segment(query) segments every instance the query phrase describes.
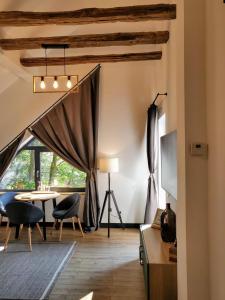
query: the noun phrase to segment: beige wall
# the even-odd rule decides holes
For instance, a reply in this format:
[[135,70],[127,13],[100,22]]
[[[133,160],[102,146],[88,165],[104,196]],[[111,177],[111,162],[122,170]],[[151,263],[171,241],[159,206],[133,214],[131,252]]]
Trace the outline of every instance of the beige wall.
[[[167,44],[163,50],[165,54],[162,63],[162,68],[164,77],[162,82],[163,82],[161,93],[166,92],[169,94],[165,97],[166,96],[161,96],[158,101],[160,109],[162,114],[164,113],[166,117],[166,134],[177,129],[177,110],[178,110],[177,106],[178,102],[177,93],[177,70],[176,72],[177,64],[178,53],[177,40],[177,35],[178,25],[180,20],[176,19],[176,21],[170,22],[169,25],[170,38]],[[171,203],[172,209],[176,212],[176,206],[177,202],[171,195],[167,194],[166,199],[167,202]],[[176,3],[177,1],[172,2]]]
[[210,261],[210,277],[211,299],[221,300],[225,299],[225,268],[224,264],[225,256],[225,239],[224,235],[225,221],[224,215],[225,207],[225,186],[224,182],[225,178],[225,141],[224,126],[225,104],[224,98],[225,92],[225,37],[224,33],[225,23],[225,4],[221,1],[207,0],[206,23],[206,36],[207,54],[206,58],[207,72],[207,121],[209,149],[208,170],[208,202],[209,210],[208,214],[209,224],[209,239]]
[[207,205],[207,159],[204,157],[195,157],[190,155],[190,144],[193,142],[206,142],[206,102],[205,79],[205,1],[185,0],[184,3],[184,84],[185,106],[185,156],[186,169],[185,167],[186,177],[185,205],[186,221],[186,249],[187,271],[187,297],[192,300],[209,299],[208,276],[208,221],[207,214],[208,210]]
[[[176,88],[171,91],[175,93],[177,114],[172,120],[176,119],[178,135],[178,199],[176,203],[177,221],[178,255],[178,295],[179,299],[191,299],[189,300],[209,299],[208,238],[208,228],[207,187],[207,159],[203,157],[195,157],[190,155],[190,144],[193,142],[207,142],[206,121],[206,99],[205,56],[205,0],[197,1],[185,0],[177,3],[178,13],[176,33],[176,64],[172,70],[176,70]],[[170,119],[168,128],[172,127]],[[173,74],[171,78],[173,81]]]
[[[167,86],[167,73],[166,64],[167,46],[159,45],[139,45],[131,47],[110,47],[79,49],[69,49],[67,55],[99,54],[153,51],[163,49],[163,61],[119,63],[113,64],[102,64],[101,75],[99,139],[99,156],[107,154],[117,155],[120,159],[120,173],[112,175],[112,184],[125,222],[138,223],[143,221],[146,196],[148,172],[147,168],[145,138],[146,124],[146,111],[157,92],[164,91]],[[32,83],[28,81],[33,75],[44,73],[44,68],[21,68],[19,61],[19,56],[43,56],[43,50],[28,50],[19,52],[15,51],[3,52],[3,56],[10,60],[14,66],[21,69],[21,73],[25,77],[25,81],[19,77],[16,82],[3,92],[0,96],[0,106],[4,112],[0,121],[0,148],[9,141],[57,99],[58,95],[47,96],[33,95],[31,89]],[[111,24],[95,24],[80,26],[57,26],[57,35],[117,32],[138,31],[167,30],[169,26],[169,21],[147,22],[118,22]],[[85,7],[108,7],[124,5],[147,4],[155,3],[155,0],[110,0],[106,1],[100,0],[90,0],[80,1],[66,0],[64,9],[67,10]],[[2,0],[0,4],[1,10],[13,9],[24,10],[52,10],[52,1],[45,1],[41,4],[34,0],[18,1],[17,5],[7,0]],[[1,36],[5,38],[40,36],[40,29],[35,27],[17,28],[7,28],[1,30]],[[78,73],[82,78],[94,65],[67,66],[67,73]],[[106,174],[99,174],[99,181],[100,199],[102,203],[107,183]],[[55,35],[55,26],[44,26],[44,35]],[[62,68],[51,67],[49,71],[52,74],[62,72]],[[61,10],[62,4],[58,2],[53,9]],[[56,51],[53,55],[60,55]],[[113,222],[118,221],[114,217]],[[2,57],[0,55],[0,66]]]
[[[146,122],[147,110],[155,94],[160,88],[161,80],[160,76],[162,73],[161,66],[162,62],[139,62],[135,63],[103,64],[101,72],[100,114],[99,133],[99,156],[110,155],[119,157],[120,163],[120,172],[111,175],[112,181],[112,187],[115,193],[124,221],[130,223],[139,223],[143,221],[146,197],[148,172],[146,156]],[[107,185],[107,174],[103,174],[99,173],[99,183],[100,199],[102,203]],[[112,217],[112,222],[118,222],[118,219]],[[114,208],[111,215],[116,215]],[[104,219],[106,221],[107,214],[105,214]]]
[[[38,117],[52,104],[62,95],[61,93],[51,94],[33,94],[32,89],[32,74],[29,75],[30,81],[26,81],[20,78],[13,82],[14,83],[0,94],[0,106],[1,110],[0,127],[0,149],[13,139],[15,136],[25,128]],[[79,74],[81,78],[89,72],[94,65],[90,65],[85,67],[75,68],[71,68],[71,72],[75,72]],[[55,72],[61,73],[61,70],[56,67]]]
[[[102,64],[100,82],[100,108],[99,131],[99,157],[103,155],[111,155],[118,156],[120,160],[120,172],[117,174],[112,174],[112,185],[123,217],[123,221],[129,223],[139,223],[143,222],[146,197],[148,172],[146,156],[146,117],[147,109],[156,93],[161,90],[162,80],[165,76],[162,66],[163,61],[150,61],[146,62],[137,62],[109,64]],[[25,127],[59,97],[58,94],[52,95],[34,95],[31,90],[32,84],[18,79],[11,88],[3,92],[0,96],[0,100],[3,110],[9,112],[3,115],[0,121],[0,127],[5,129],[1,131],[1,141],[2,145],[7,142]],[[99,173],[99,180],[100,202],[102,204],[107,186],[107,175]],[[89,65],[87,66],[76,66],[76,71],[82,78],[95,65]],[[51,221],[51,203],[47,205],[47,219]],[[112,217],[112,222],[118,222],[118,219]],[[114,208],[112,215],[116,215]],[[106,221],[106,213],[103,220]],[[14,121],[8,123],[9,119]]]

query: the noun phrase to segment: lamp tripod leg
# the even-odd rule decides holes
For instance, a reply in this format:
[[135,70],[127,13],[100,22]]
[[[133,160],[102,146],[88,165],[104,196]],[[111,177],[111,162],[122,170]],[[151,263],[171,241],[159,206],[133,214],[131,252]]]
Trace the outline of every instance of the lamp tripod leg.
[[123,228],[124,230],[125,228],[125,227],[122,220],[121,213],[119,210],[115,196],[113,191],[111,191],[112,198],[117,212],[120,222]]
[[106,191],[104,200],[102,210],[101,212],[100,219],[99,223],[101,224],[102,219],[104,211],[108,196],[108,191]]
[[112,191],[108,192],[108,239],[110,236],[110,219],[111,205],[111,192]]

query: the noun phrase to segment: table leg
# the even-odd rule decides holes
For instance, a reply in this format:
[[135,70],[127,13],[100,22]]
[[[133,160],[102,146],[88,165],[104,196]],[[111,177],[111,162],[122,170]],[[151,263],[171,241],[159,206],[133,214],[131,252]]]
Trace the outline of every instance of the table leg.
[[[57,231],[59,228],[59,224],[58,219],[56,219],[55,228]],[[56,198],[53,198],[52,201],[53,205],[53,209],[55,209],[56,205]]]
[[46,224],[45,209],[45,201],[42,201],[42,209],[44,213],[43,220],[43,236],[44,240],[47,240],[46,233]]
[[56,206],[56,198],[54,198],[52,199],[53,207],[54,209]]
[[21,225],[16,225],[15,239],[18,239],[19,238],[20,226]]

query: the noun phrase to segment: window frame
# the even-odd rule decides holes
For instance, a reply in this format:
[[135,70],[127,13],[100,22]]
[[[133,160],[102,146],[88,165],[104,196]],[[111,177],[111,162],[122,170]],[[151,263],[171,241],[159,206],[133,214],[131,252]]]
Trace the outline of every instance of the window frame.
[[[158,198],[158,208],[163,209],[164,209],[166,204],[167,198],[166,191],[162,188],[161,183],[161,147],[160,140],[162,136],[166,134],[166,113],[162,111],[159,113],[158,120],[158,159]],[[160,131],[160,119],[163,120],[163,130]],[[160,118],[164,118],[164,120],[162,119]]]
[[[10,191],[19,192],[31,192],[37,190],[38,184],[40,180],[41,171],[40,173],[41,165],[41,160],[40,160],[42,151],[43,152],[49,152],[54,153],[45,146],[29,146],[30,143],[35,140],[35,137],[33,137],[22,147],[17,151],[16,155],[18,155],[21,151],[28,150],[33,150],[34,152],[35,167],[34,174],[35,189],[0,189],[0,192],[6,192]],[[52,187],[51,189],[52,191],[61,192],[85,192],[86,187],[82,188],[58,187]]]

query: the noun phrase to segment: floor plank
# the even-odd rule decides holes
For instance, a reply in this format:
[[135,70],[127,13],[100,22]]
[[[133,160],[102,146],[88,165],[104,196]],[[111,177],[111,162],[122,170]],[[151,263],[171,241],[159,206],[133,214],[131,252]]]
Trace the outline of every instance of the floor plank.
[[[49,297],[49,300],[106,300],[145,300],[143,272],[138,260],[139,234],[138,229],[111,229],[111,237],[107,238],[107,229],[99,229],[97,232],[85,234],[85,238],[82,238],[78,230],[74,231],[69,228],[64,228],[62,241],[73,240],[77,240],[77,247],[72,257],[58,278],[54,287]],[[48,228],[48,240],[54,241],[58,239],[59,231],[53,231]],[[34,229],[32,235],[33,241],[38,240],[38,232]],[[22,232],[21,239],[26,242],[26,232]],[[4,228],[0,228],[1,235],[4,234]]]

